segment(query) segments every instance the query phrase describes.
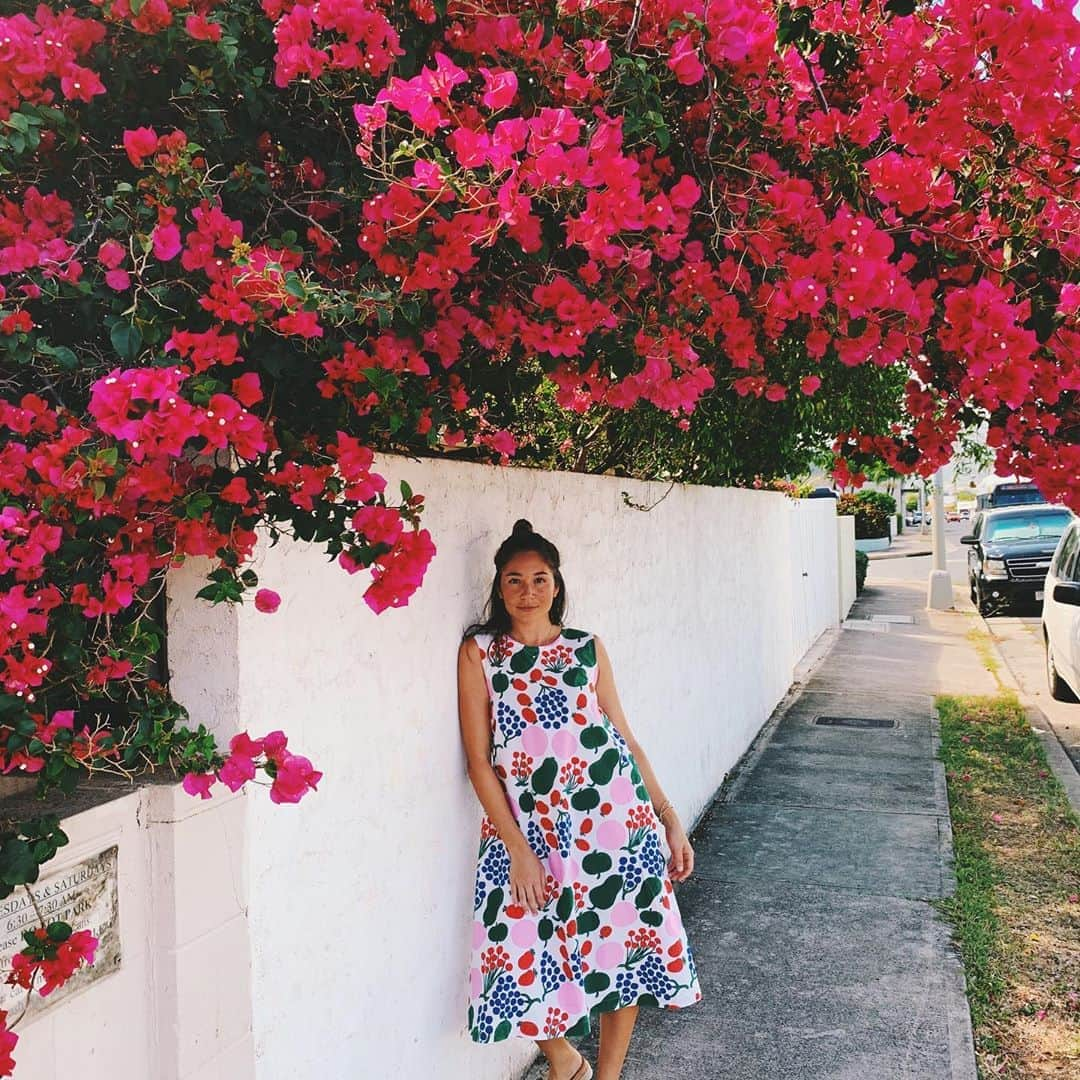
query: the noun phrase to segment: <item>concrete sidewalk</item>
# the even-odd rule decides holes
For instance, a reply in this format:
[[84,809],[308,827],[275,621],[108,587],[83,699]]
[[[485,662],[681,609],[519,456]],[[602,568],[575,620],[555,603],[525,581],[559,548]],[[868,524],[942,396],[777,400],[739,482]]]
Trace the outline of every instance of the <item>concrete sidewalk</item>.
[[[704,1001],[680,1013],[643,1009],[622,1080],[871,1080],[976,1080],[963,974],[945,927],[928,901],[952,892],[951,835],[943,770],[936,758],[937,726],[932,697],[936,693],[996,693],[999,687],[966,636],[974,622],[965,612],[926,612],[924,584],[895,583],[868,586],[827,654],[797,694],[763,732],[733,782],[693,830],[698,869],[678,892],[701,977]],[[892,727],[850,726],[843,719],[894,721]],[[592,1038],[582,1048],[595,1061]],[[535,1065],[528,1080],[546,1075]]]

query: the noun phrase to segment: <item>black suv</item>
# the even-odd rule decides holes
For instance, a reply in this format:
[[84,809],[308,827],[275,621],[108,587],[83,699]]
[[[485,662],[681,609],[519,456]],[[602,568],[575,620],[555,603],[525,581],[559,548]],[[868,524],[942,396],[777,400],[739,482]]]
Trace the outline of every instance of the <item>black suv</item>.
[[968,576],[972,600],[983,616],[1016,602],[1041,600],[1046,576],[1059,539],[1074,517],[1067,508],[1047,504],[987,510],[978,514],[972,534],[961,537],[961,543],[969,545]]

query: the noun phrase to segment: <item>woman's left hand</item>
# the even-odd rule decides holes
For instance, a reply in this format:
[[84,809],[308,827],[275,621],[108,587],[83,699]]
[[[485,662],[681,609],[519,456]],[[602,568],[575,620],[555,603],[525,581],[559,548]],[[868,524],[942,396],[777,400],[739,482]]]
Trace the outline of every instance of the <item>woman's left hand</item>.
[[668,819],[666,826],[666,838],[671,854],[668,866],[670,878],[674,881],[684,881],[690,876],[694,865],[694,852],[681,823],[675,813],[671,811],[669,815],[665,815]]

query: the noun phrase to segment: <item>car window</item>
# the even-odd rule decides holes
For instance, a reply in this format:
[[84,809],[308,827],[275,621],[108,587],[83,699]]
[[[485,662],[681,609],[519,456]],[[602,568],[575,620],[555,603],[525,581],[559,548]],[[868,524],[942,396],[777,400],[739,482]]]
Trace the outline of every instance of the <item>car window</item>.
[[1061,559],[1061,571],[1057,576],[1062,580],[1067,581],[1080,582],[1080,525],[1076,525],[1071,531],[1072,549],[1067,558]]
[[1051,573],[1056,577],[1062,580],[1069,580],[1067,575],[1074,561],[1074,557],[1080,540],[1080,530],[1073,528],[1067,534],[1059,547],[1052,565]]
[[996,519],[991,517],[986,524],[985,539],[995,541],[1049,539],[1061,536],[1072,520],[1071,514],[1067,511],[1053,513],[1013,515]]

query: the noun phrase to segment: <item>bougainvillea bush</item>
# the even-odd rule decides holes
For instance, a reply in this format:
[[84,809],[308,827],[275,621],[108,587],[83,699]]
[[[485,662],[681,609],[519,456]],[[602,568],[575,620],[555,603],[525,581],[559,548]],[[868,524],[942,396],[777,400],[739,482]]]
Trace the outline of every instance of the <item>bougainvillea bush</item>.
[[[269,614],[280,599],[248,566],[259,531],[320,543],[375,612],[407,603],[435,550],[412,490],[391,493],[373,467],[373,448],[510,458],[531,433],[509,424],[506,402],[541,392],[570,413],[635,409],[690,430],[714,400],[764,408],[856,386],[838,373],[866,366],[903,373],[906,415],[888,431],[847,424],[836,442],[838,475],[848,480],[870,456],[926,475],[947,458],[958,431],[986,420],[999,471],[1032,476],[1048,496],[1080,505],[1077,43],[1071,0],[859,1],[775,5],[767,0],[392,0],[78,0],[65,7],[6,0],[0,35],[0,767],[66,790],[92,772],[176,768],[195,796],[262,778],[277,801],[296,802],[320,776],[278,731],[219,747],[170,696],[158,665],[162,574],[184,557],[209,557],[208,601],[253,601]],[[25,886],[60,839],[44,825],[35,841],[12,822],[0,845],[1,888]]]

